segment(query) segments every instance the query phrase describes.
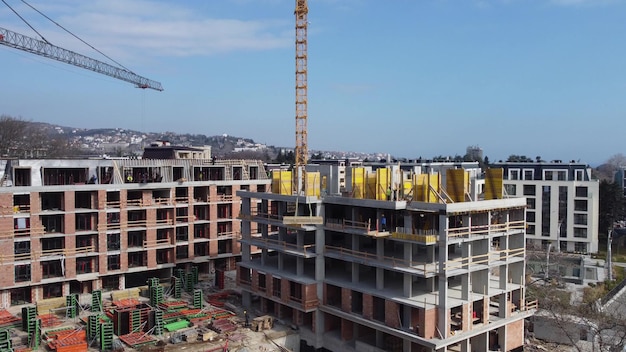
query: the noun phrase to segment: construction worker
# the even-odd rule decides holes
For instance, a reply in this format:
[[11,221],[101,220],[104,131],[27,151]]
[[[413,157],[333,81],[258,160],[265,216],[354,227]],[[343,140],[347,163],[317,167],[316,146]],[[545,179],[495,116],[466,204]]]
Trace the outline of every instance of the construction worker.
[[132,183],[133,181],[133,179],[132,174],[128,174],[126,178],[127,183]]
[[386,194],[387,200],[391,200],[391,187],[389,186],[386,192]]
[[384,233],[386,230],[386,218],[384,214],[382,214],[380,221],[381,229]]

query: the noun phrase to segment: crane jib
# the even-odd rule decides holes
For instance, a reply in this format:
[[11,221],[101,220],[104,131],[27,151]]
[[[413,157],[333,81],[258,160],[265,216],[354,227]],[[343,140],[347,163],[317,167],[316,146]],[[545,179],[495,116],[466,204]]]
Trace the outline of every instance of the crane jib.
[[99,73],[134,84],[139,88],[148,89],[153,89],[159,91],[163,91],[161,83],[145,78],[125,69],[111,65],[89,57],[56,46],[44,41],[32,38],[0,27],[0,45],[3,45],[52,59]]

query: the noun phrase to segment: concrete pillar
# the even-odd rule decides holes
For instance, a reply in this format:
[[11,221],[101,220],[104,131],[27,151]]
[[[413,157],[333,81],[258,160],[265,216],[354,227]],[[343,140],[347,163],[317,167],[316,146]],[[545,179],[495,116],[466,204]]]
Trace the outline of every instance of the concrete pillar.
[[376,329],[375,334],[376,347],[383,349],[384,349],[385,345],[384,344],[384,336],[382,331]]
[[251,293],[245,290],[242,290],[242,305],[247,308],[251,307],[252,303],[252,300]]
[[296,274],[299,276],[303,276],[304,274],[304,258],[298,257],[296,259]]
[[282,252],[278,252],[277,258],[278,264],[278,270],[280,271],[284,270],[284,268],[283,261],[284,263],[285,256]]
[[508,294],[504,293],[500,295],[499,295],[498,299],[499,307],[499,312],[498,316],[501,318],[505,318],[509,316],[510,315],[509,310],[508,304],[507,295]]
[[403,339],[403,352],[411,352],[411,341],[406,339]]
[[377,290],[383,290],[384,288],[384,269],[380,268],[376,268],[376,286]]
[[442,336],[448,337],[450,328],[448,323],[449,319],[449,306],[447,301],[448,293],[448,289],[447,274],[445,270],[448,260],[448,239],[445,234],[448,227],[448,218],[444,213],[439,216],[439,231],[440,235],[439,248],[439,271],[438,275],[439,281],[438,294],[437,326]]
[[[462,274],[461,281],[461,298],[464,300],[470,300],[470,273]],[[463,262],[465,267],[469,270],[470,268],[470,256],[472,255],[471,244],[472,243],[466,242],[462,244],[462,257],[464,258]]]
[[407,273],[406,273],[404,274],[403,275],[403,293],[405,297],[409,298],[413,296],[412,293],[412,275]]
[[359,282],[359,271],[360,265],[357,263],[351,263],[351,267],[352,283],[356,283],[355,284]]

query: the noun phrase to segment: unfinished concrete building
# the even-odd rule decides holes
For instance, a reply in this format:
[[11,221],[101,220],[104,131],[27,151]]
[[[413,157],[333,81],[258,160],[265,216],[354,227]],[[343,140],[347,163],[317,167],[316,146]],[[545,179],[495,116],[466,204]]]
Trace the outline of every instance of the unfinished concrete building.
[[337,351],[521,351],[524,340],[524,318],[531,314],[535,305],[525,302],[525,199],[504,199],[502,191],[502,170],[490,170],[483,180],[478,169],[469,170],[443,164],[434,168],[416,164],[408,170],[397,165],[376,169],[357,167],[346,172],[348,186],[338,194],[323,189],[332,176],[317,172],[313,166],[308,167],[306,188],[303,194],[293,195],[290,171],[274,171],[271,192],[238,191],[242,201],[242,261],[238,264],[237,279],[243,290],[243,305],[258,304],[258,309],[298,326],[302,338],[309,346]]
[[45,298],[60,297],[75,293],[87,293],[96,290],[116,290],[145,285],[148,278],[170,278],[175,268],[188,270],[190,266],[197,266],[201,273],[209,273],[216,269],[233,270],[240,255],[239,235],[240,231],[238,190],[265,192],[270,183],[262,163],[255,161],[232,161],[191,159],[181,160],[130,160],[87,159],[83,160],[0,160],[0,265],[3,274],[0,278],[1,307],[37,302]]

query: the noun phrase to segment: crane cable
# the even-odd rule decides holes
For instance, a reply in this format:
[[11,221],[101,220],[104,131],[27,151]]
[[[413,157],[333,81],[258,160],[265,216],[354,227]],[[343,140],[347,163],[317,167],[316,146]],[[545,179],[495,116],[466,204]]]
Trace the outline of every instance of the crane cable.
[[48,44],[51,44],[48,40],[43,37],[32,25],[15,10],[4,0],[1,1],[13,12],[27,25],[36,33],[42,38],[42,40]]
[[[46,15],[28,3],[24,0],[20,0],[25,4],[38,13],[74,37],[92,49],[96,51],[102,55],[126,70],[132,73],[133,72],[118,62],[102,52],[76,35]],[[45,41],[50,44],[47,40],[43,39]],[[5,3],[6,4],[5,0],[1,0]],[[41,34],[38,33],[42,38]],[[16,14],[18,13],[14,11]]]

